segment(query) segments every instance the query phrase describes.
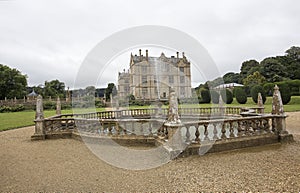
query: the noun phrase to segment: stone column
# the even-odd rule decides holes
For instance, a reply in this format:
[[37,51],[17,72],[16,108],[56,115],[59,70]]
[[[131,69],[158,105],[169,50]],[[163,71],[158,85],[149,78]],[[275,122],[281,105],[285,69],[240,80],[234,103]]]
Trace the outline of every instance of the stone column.
[[61,115],[61,102],[59,97],[57,97],[56,108],[56,115]]
[[36,113],[34,123],[35,121],[35,132],[33,136],[32,137],[31,136],[32,140],[45,139],[44,124],[43,104],[43,99],[41,95],[38,95],[36,103]]
[[264,112],[264,106],[262,97],[261,93],[258,93],[258,95],[257,104],[260,109],[259,108],[258,113],[263,114]]

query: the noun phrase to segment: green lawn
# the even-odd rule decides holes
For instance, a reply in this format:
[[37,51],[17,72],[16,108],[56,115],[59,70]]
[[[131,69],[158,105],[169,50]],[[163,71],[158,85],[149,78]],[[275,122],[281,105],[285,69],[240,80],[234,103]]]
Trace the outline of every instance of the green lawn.
[[[0,114],[0,131],[5,130],[17,128],[27,126],[33,125],[34,124],[33,120],[35,115],[35,111],[21,111],[23,112],[1,113]],[[299,111],[300,111],[300,96],[293,96],[289,104],[288,105],[284,105],[284,109],[286,112]],[[247,103],[248,104],[241,105],[237,103],[234,99],[233,103],[229,105],[224,105],[227,106],[231,106],[252,107],[256,107],[257,105],[253,102],[251,98],[248,98]],[[272,98],[267,96],[267,100],[265,104],[265,112],[267,113],[271,112],[271,108]],[[183,105],[183,107],[208,107],[215,106],[217,105],[211,104],[192,104],[190,105]],[[47,117],[55,115],[55,110],[50,110],[52,111],[44,111],[45,118],[46,117]],[[63,115],[64,114],[73,112],[71,108],[70,110],[62,110]],[[83,109],[85,110],[80,110],[80,112],[88,112],[89,110],[88,108],[87,110]],[[149,107],[137,106],[139,108],[147,108]],[[102,107],[101,109],[97,109],[97,111],[100,111],[104,109]],[[132,108],[136,108],[134,107],[129,107]],[[166,106],[163,107],[167,108]]]

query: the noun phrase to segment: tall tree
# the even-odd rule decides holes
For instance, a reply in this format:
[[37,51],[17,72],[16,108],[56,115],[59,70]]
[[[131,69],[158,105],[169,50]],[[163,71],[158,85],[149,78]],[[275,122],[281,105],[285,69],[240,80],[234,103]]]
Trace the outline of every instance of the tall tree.
[[292,46],[292,47],[285,51],[286,55],[294,60],[300,60],[300,47]]
[[[250,60],[246,61],[245,60],[242,64],[240,71],[240,78],[239,83],[242,83],[245,78],[249,75],[256,71],[260,71],[258,70],[257,69],[260,65],[258,64],[260,63],[253,59]],[[256,68],[256,70],[254,71],[250,69],[255,68]]]
[[53,80],[49,82],[47,81],[45,81],[44,91],[45,93],[43,94],[47,97],[48,96],[52,96],[50,97],[56,98],[58,96],[62,98],[65,96],[65,85],[64,83],[59,81],[60,80]]
[[285,65],[287,69],[287,73],[290,79],[300,79],[300,47],[293,46],[285,52],[287,54],[281,58],[283,58],[285,59],[284,63],[281,63]]
[[261,75],[258,71],[254,72],[253,74],[249,75],[243,80],[243,84],[246,86],[247,86],[251,87],[255,85],[259,85],[265,83],[266,81],[265,77]]
[[286,69],[287,71],[286,67],[281,64],[279,60],[274,57],[269,57],[271,58],[265,58],[261,63],[262,69],[261,74],[265,77],[268,82],[273,82],[280,81],[284,80],[287,76]]
[[226,73],[223,77],[224,83],[238,83],[240,78],[240,74],[239,73],[229,72],[230,73]]
[[110,95],[111,93],[113,97],[114,96],[117,94],[115,84],[113,83],[109,83],[106,89],[105,90],[105,96],[107,101],[110,101]]
[[27,76],[22,74],[21,73],[21,72],[16,69],[13,69],[5,65],[0,64],[0,99],[4,99],[5,97],[10,98],[14,98],[14,97],[18,98],[22,98],[23,97],[27,94],[26,90],[27,82]]

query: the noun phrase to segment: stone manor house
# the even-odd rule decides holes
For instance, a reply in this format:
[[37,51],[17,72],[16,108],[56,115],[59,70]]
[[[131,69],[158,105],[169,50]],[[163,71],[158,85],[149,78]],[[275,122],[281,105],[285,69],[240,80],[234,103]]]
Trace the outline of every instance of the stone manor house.
[[192,96],[191,87],[191,67],[190,63],[182,52],[182,58],[177,51],[176,56],[166,57],[163,52],[159,57],[150,57],[148,54],[148,50],[146,50],[145,57],[142,53],[141,48],[139,51],[139,55],[130,55],[130,66],[127,71],[119,72],[118,79],[118,94],[120,99],[124,98],[123,99],[131,94],[134,95],[136,100],[154,101],[159,99],[160,100],[167,100],[170,88],[174,89],[176,93],[178,98],[189,98]]

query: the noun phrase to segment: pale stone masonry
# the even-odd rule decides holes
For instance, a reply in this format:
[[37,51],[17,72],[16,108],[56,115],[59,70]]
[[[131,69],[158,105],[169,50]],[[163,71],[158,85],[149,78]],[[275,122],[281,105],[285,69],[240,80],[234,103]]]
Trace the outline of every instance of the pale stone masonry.
[[167,100],[169,96],[169,89],[173,88],[178,98],[189,98],[192,96],[191,87],[191,66],[183,52],[181,57],[179,57],[179,53],[177,51],[176,56],[166,57],[163,52],[159,57],[150,57],[148,54],[148,50],[146,50],[146,56],[142,55],[142,50],[139,50],[139,55],[130,55],[130,67],[128,71],[124,71],[119,73],[118,82],[118,92],[120,99],[124,98],[131,94],[135,96],[135,99],[140,100],[154,101],[158,99],[163,100]]

